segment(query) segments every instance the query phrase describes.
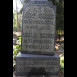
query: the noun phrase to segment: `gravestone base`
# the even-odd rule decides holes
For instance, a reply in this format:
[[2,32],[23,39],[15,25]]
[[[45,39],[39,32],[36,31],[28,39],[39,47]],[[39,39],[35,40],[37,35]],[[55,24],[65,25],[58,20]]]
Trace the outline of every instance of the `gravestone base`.
[[19,76],[24,76],[28,75],[26,76],[31,75],[57,75],[59,71],[60,61],[60,60],[59,56],[55,54],[54,56],[42,55],[27,54],[23,54],[19,53],[16,58],[16,75]]
[[46,75],[48,76],[44,75],[40,75],[32,76],[34,75],[30,76],[26,76],[28,75],[22,76],[16,76],[16,72],[14,72],[13,77],[62,77],[58,75],[60,74],[56,75]]
[[[56,75],[50,75],[48,76],[29,76],[32,77],[60,77]],[[12,76],[15,77],[29,77],[27,76]]]

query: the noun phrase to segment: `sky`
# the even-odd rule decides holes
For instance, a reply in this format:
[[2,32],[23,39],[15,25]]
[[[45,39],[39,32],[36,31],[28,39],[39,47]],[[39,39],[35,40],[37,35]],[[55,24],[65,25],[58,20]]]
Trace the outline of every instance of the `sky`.
[[[22,5],[20,1],[20,0],[17,0],[17,4],[18,10],[19,12],[22,7]],[[13,13],[14,11],[15,9],[16,11],[16,0],[13,0]]]

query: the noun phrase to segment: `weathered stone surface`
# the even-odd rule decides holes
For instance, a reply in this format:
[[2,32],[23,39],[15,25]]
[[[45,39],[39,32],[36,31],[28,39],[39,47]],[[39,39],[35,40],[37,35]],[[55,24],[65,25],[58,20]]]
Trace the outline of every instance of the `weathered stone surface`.
[[[56,7],[52,4],[53,3],[46,0],[33,0],[28,3],[24,4],[23,9],[22,27],[22,31],[21,46],[21,53],[17,55],[16,60],[16,74],[17,76],[21,76],[34,77],[34,76],[29,76],[31,75],[40,75],[40,74],[42,75],[46,75],[48,77],[47,75],[50,75],[50,77],[57,77],[59,70],[60,63],[60,59],[59,56],[58,56],[54,53],[55,43],[55,34],[56,26],[55,28],[56,20]],[[36,77],[38,77],[36,76],[35,76]],[[39,77],[41,76],[38,76]]]
[[53,74],[51,75],[55,74],[58,74],[59,69],[59,65],[60,61],[58,60],[60,60],[59,56],[56,55],[52,56],[41,55],[27,54],[22,54],[20,53],[16,58],[16,69],[17,75],[21,75],[19,76],[24,75],[26,75],[31,72],[32,74],[35,73],[45,73],[46,72],[48,74]]
[[23,8],[23,12],[22,27],[22,44],[21,49],[22,47],[21,53],[26,53],[41,54],[54,54],[55,40],[55,26],[56,14],[55,10],[56,12],[56,7],[54,5],[53,6],[51,2],[45,1],[32,1],[27,4],[24,4]]

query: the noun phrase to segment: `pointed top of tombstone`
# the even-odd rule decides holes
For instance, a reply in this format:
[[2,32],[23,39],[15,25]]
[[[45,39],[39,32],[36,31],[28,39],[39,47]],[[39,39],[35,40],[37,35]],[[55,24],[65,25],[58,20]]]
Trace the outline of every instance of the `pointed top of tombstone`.
[[31,1],[49,1],[47,0],[24,0],[28,3]]
[[30,0],[33,1],[49,1],[47,0]]

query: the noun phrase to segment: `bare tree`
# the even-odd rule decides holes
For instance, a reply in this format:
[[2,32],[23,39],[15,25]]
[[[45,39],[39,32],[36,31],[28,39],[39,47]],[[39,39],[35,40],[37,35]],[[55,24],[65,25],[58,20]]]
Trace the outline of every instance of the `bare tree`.
[[18,16],[18,9],[17,4],[17,0],[16,1],[16,7],[17,19],[17,32],[21,31],[19,29],[19,27]]

